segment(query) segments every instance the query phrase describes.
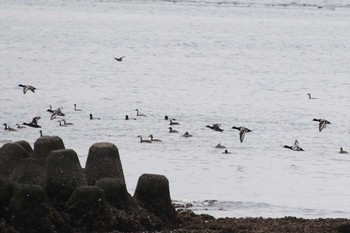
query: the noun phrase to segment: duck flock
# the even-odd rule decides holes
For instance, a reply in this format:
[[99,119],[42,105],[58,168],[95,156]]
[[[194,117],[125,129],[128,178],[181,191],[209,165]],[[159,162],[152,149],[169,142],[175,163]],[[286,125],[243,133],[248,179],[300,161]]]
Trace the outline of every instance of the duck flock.
[[[45,110],[50,114],[50,120],[54,120],[56,119],[61,127],[66,127],[74,124],[73,123],[67,122],[65,118],[65,114],[63,112],[63,108],[61,107],[55,109],[50,105],[49,109]],[[24,128],[28,127],[37,128],[41,128],[39,121],[41,118],[41,116],[34,116],[31,121],[19,123],[16,124],[16,128],[13,128],[6,123],[3,123],[4,129],[10,132],[15,132]],[[180,125],[180,123],[174,118],[165,115],[164,118],[165,121],[169,121],[169,133],[173,134],[177,134],[180,132],[172,127]],[[252,132],[252,130],[246,127],[242,126],[232,126],[231,129],[236,129],[239,133],[239,141],[243,143],[246,133]],[[314,118],[312,121],[318,122],[318,129],[320,133],[325,129],[327,125],[332,124],[328,120],[320,118]],[[153,134],[150,134],[147,140],[140,135],[137,136],[140,143],[158,143],[163,141],[160,139],[154,138]],[[293,151],[304,151],[304,149],[299,146],[298,140],[295,140],[293,145],[284,145],[283,148],[289,149]],[[31,85],[27,85],[19,84],[17,85],[23,89],[23,95],[30,91],[34,93],[37,88]],[[147,117],[147,115],[143,114],[139,109],[135,109],[136,113],[136,117],[130,117],[129,115],[125,115],[125,120],[136,120],[140,117]],[[215,123],[216,124],[206,125],[206,127],[217,132],[221,133],[225,130],[221,128],[221,124]],[[232,154],[227,150],[226,146],[222,145],[220,143],[215,146],[216,149],[223,149],[223,154]],[[188,138],[193,137],[193,135],[186,131],[181,137]],[[90,120],[101,120],[101,118],[93,116],[90,112],[89,117]],[[339,153],[342,154],[349,154],[341,146]],[[74,111],[82,111],[81,109],[77,108],[77,104],[74,104]],[[119,63],[125,57],[115,58]],[[312,97],[310,93],[307,94],[309,99],[317,99]],[[44,136],[42,130],[39,130],[40,136],[43,137]]]

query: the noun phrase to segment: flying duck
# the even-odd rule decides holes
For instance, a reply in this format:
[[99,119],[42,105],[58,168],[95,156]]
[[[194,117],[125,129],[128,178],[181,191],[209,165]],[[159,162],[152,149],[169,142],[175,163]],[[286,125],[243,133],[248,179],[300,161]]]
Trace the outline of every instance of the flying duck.
[[320,132],[324,129],[325,129],[327,124],[331,124],[328,120],[324,119],[315,119],[314,117],[313,121],[318,121],[319,123],[319,132]]
[[140,135],[138,136],[136,136],[140,138],[140,143],[152,143],[152,141],[150,140],[142,139],[142,136]]
[[119,62],[123,61],[123,58],[126,56],[121,56],[123,57],[115,58],[114,59]]
[[205,126],[215,131],[223,132],[224,130],[220,128],[220,125],[222,124],[213,124],[212,126],[208,125]]
[[299,143],[296,139],[293,146],[289,146],[285,145],[282,147],[290,149],[294,151],[304,151],[300,146],[299,148]]
[[50,120],[52,120],[56,118],[58,116],[62,116],[62,117],[66,115],[62,112],[62,109],[64,108],[61,107],[54,110],[52,110],[52,108],[51,104],[49,109],[46,110],[51,113],[51,114]]
[[30,123],[28,123],[24,122],[23,125],[25,125],[36,128],[41,128],[40,124],[39,126],[38,124],[38,120],[42,117],[38,116],[36,117],[34,117]]
[[154,139],[152,134],[150,134],[149,137],[150,137],[152,142],[154,141],[155,142],[159,142],[163,141],[159,139]]
[[242,143],[244,139],[246,133],[248,132],[252,132],[251,130],[245,127],[239,127],[233,126],[232,129],[236,129],[240,131],[239,135],[240,139],[241,144]]
[[173,130],[172,127],[169,127],[169,133],[178,133],[178,131],[177,130]]
[[23,87],[23,92],[25,95],[28,90],[29,90],[33,92],[34,94],[36,89],[34,86],[28,85],[19,84],[18,86],[21,87]]
[[344,150],[343,149],[341,146],[339,153],[340,154],[348,154],[348,152]]

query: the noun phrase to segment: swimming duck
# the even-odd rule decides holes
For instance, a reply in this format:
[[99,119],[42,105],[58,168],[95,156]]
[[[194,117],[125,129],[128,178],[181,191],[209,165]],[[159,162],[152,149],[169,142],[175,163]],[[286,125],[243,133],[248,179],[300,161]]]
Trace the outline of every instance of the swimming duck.
[[59,124],[59,126],[66,127],[68,126],[66,125],[61,123],[63,122],[60,120],[58,120]]
[[248,132],[252,132],[251,130],[245,127],[239,127],[233,126],[232,129],[236,129],[240,131],[239,135],[240,137],[240,142],[242,143],[244,139],[246,133]]
[[179,125],[179,123],[177,122],[175,122],[171,120],[170,121],[169,125]]
[[177,130],[173,130],[172,127],[169,127],[169,133],[178,133],[178,131]]
[[29,90],[33,92],[34,94],[36,89],[34,86],[28,85],[19,84],[18,86],[23,87],[23,92],[25,95],[28,90]]
[[43,135],[43,133],[41,129],[39,132],[40,133],[40,137],[46,137],[46,135]]
[[192,135],[187,132],[186,132],[181,136],[185,137],[189,138],[187,137],[192,137],[194,135]]
[[137,136],[140,138],[140,143],[152,143],[152,141],[150,140],[142,139],[142,136],[141,135]]
[[164,120],[169,120],[176,121],[176,119],[175,118],[171,118],[166,115],[164,116]]
[[68,122],[67,123],[65,119],[62,119],[62,120],[64,124],[64,125],[68,126],[69,125],[75,125],[72,123]]
[[318,99],[316,98],[311,97],[311,94],[310,93],[306,94],[309,96],[309,99]]
[[290,149],[294,151],[304,151],[300,146],[299,148],[299,143],[296,139],[293,146],[289,146],[285,145],[282,147]]
[[348,152],[344,150],[343,149],[341,146],[339,153],[340,154],[348,154]]
[[222,151],[222,154],[231,154],[231,152],[229,152],[226,148],[223,153]]
[[136,113],[137,111],[137,116],[141,116],[146,117],[146,115],[142,113],[140,113],[138,109],[135,109]]
[[121,56],[123,57],[115,58],[114,59],[119,62],[123,61],[123,58],[126,56]]
[[90,115],[90,120],[99,120],[101,119],[97,117],[93,117],[93,116],[91,113]]
[[18,123],[16,124],[17,128],[21,129],[22,128],[26,128],[26,127],[21,125]]
[[41,128],[40,124],[39,126],[38,124],[38,120],[42,117],[38,116],[36,117],[34,117],[30,123],[28,123],[24,122],[23,125],[25,125],[36,128]]
[[220,143],[216,145],[215,148],[220,149],[226,149],[226,147],[222,145]]
[[324,119],[315,119],[314,117],[313,121],[318,121],[319,123],[319,132],[320,132],[324,129],[325,129],[327,124],[331,124],[328,120]]
[[220,128],[220,125],[222,124],[213,124],[212,126],[208,125],[205,126],[216,131],[223,132],[224,130]]
[[159,139],[154,139],[152,134],[150,134],[149,137],[150,137],[152,142],[154,141],[155,142],[159,142],[163,141]]
[[129,116],[127,115],[125,115],[125,120],[136,120],[136,118],[129,118]]
[[5,123],[3,125],[5,126],[4,130],[13,131],[18,131],[16,129],[12,128]]
[[81,109],[78,109],[76,106],[76,104],[74,104],[74,111],[81,111]]

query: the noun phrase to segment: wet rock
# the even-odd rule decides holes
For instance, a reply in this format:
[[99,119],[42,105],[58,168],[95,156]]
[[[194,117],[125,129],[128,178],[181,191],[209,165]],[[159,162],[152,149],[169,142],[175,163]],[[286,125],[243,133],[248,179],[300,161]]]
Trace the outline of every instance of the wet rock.
[[25,160],[14,169],[9,179],[11,182],[25,184],[29,184],[38,185],[44,188],[45,188],[46,184],[46,168],[41,162],[36,159],[32,158],[28,158]]
[[31,233],[44,232],[50,233],[59,232],[70,232],[68,228],[63,226],[63,219],[55,209],[51,207],[47,201],[46,193],[42,187],[37,185],[29,185],[19,184],[15,185],[10,203],[9,208],[11,214],[9,218],[9,223],[21,232]]
[[344,223],[346,224],[342,224],[340,225],[336,228],[338,233],[350,233],[350,223]]
[[28,154],[28,155],[32,155],[33,154],[33,150],[29,143],[28,142],[24,140],[20,140],[20,141],[13,142],[23,147]]
[[127,191],[126,185],[124,181],[120,178],[104,178],[97,181],[95,185],[99,187],[104,191],[107,202],[111,205],[117,208],[122,210],[126,210],[130,209],[131,206],[135,206],[136,204],[129,193]]
[[25,159],[29,157],[29,155],[22,146],[19,145],[15,143],[5,143],[0,149],[0,177],[8,178],[11,174],[15,167],[22,163]]
[[145,208],[155,214],[162,219],[169,222],[176,222],[176,214],[175,209],[171,202],[168,179],[164,175],[150,174],[144,174],[139,177],[136,189],[134,194],[134,198],[138,200],[142,205]]
[[125,181],[122,166],[120,159],[119,152],[117,148],[114,144],[110,143],[103,142],[101,143],[95,143],[90,147],[86,163],[85,170],[85,175],[88,185],[95,185],[96,181],[103,178],[120,178]]
[[8,225],[6,221],[4,221],[6,220],[2,218],[1,220],[0,218],[0,232],[3,233],[20,233],[12,226]]
[[34,144],[34,157],[41,161],[46,162],[46,159],[50,152],[54,150],[62,149],[66,149],[65,148],[64,144],[61,138],[57,136],[49,136],[45,137],[41,137],[36,140]]
[[6,205],[9,201],[11,198],[13,189],[13,185],[5,179],[0,178],[0,207],[2,207]]
[[81,186],[76,189],[66,204],[67,208],[64,210],[67,214],[67,221],[74,227],[72,228],[78,229],[82,232],[104,232],[111,227],[112,223],[112,219],[109,212],[106,204],[106,200],[102,189],[96,186]]
[[75,189],[80,186],[86,185],[86,181],[83,172],[77,155],[75,151],[70,149],[58,149],[60,150],[55,150],[50,153],[47,158],[47,178],[46,191],[49,197],[49,198],[56,208],[59,208],[60,206],[64,206],[65,203],[69,198]]

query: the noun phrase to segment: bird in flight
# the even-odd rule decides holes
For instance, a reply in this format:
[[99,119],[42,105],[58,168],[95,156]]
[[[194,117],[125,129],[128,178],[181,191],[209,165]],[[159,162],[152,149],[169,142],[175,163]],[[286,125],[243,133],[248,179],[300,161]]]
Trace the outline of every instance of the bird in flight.
[[114,59],[119,62],[123,61],[123,58],[126,56],[121,56],[123,57],[115,58]]
[[293,146],[284,145],[283,147],[294,151],[304,151],[299,145],[299,143],[296,139],[293,145]]
[[239,127],[233,126],[232,129],[236,129],[240,131],[239,135],[240,139],[241,144],[242,143],[244,139],[245,134],[248,132],[252,132],[253,131],[245,127]]
[[36,117],[34,117],[30,123],[28,123],[24,122],[23,125],[25,125],[36,128],[41,128],[40,124],[39,126],[38,124],[38,120],[42,117],[38,116]]
[[18,86],[21,87],[23,87],[23,92],[25,95],[28,90],[29,90],[33,92],[34,94],[36,89],[34,86],[28,85],[19,84]]
[[318,121],[319,123],[319,132],[320,132],[324,129],[325,129],[327,124],[331,124],[328,120],[324,119],[315,119],[314,117],[313,121]]

